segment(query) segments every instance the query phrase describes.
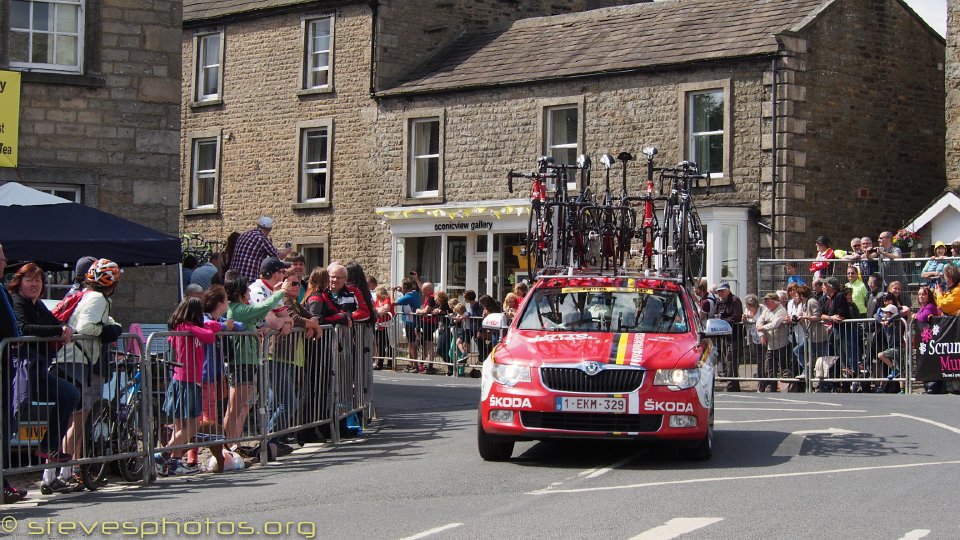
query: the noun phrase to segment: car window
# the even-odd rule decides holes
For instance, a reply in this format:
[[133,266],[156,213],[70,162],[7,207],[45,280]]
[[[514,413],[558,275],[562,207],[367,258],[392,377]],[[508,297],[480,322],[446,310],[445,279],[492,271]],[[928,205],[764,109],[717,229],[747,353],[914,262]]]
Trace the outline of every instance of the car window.
[[688,331],[689,327],[681,296],[677,292],[661,290],[639,290],[604,287],[577,287],[573,288],[541,288],[532,292],[519,321],[518,328],[522,330],[594,332],[658,333],[682,333]]

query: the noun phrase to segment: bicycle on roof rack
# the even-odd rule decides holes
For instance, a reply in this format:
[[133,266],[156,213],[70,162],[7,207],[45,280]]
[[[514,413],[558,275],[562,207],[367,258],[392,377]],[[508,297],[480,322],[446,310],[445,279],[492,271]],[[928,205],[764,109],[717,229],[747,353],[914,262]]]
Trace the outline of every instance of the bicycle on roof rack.
[[[642,150],[646,160],[646,188],[642,195],[630,195],[628,188],[628,163],[635,158],[628,152],[621,152],[615,157],[610,154],[601,155],[600,162],[605,170],[604,192],[594,195],[590,188],[591,160],[583,154],[575,165],[555,164],[552,158],[543,156],[538,159],[536,172],[526,173],[511,171],[507,174],[509,191],[513,193],[513,178],[528,178],[532,180],[530,195],[531,207],[526,242],[521,255],[526,256],[530,275],[535,278],[543,275],[586,271],[608,275],[625,275],[638,271],[657,274],[662,277],[676,277],[686,285],[693,287],[703,274],[705,247],[701,223],[693,202],[692,190],[704,180],[709,195],[710,175],[700,173],[695,163],[686,160],[672,167],[658,167],[653,163],[657,148],[647,147]],[[620,193],[615,195],[610,186],[610,171],[618,161],[622,167]],[[579,196],[571,199],[566,185],[572,171],[580,172]],[[548,196],[548,181],[555,183],[552,196]],[[662,205],[662,220],[658,220],[657,205]],[[640,247],[634,247],[633,239],[640,239]],[[654,189],[655,180],[659,175],[659,189]]]

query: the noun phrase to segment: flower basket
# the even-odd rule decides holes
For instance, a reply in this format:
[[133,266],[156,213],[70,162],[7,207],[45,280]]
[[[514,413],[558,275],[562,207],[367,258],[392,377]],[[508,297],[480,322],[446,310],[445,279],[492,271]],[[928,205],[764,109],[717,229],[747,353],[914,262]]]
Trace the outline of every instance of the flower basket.
[[894,236],[892,240],[893,245],[899,248],[903,252],[909,252],[915,245],[919,243],[920,238],[918,234],[908,229],[900,229]]

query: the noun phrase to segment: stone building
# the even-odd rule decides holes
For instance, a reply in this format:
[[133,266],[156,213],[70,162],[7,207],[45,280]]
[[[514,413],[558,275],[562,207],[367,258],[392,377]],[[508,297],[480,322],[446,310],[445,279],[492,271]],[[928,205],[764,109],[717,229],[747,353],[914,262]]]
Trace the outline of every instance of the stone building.
[[[181,1],[173,0],[133,3],[122,0],[0,0],[0,68],[21,71],[19,169],[0,169],[0,182],[13,180],[109,212],[170,234],[177,235],[179,210],[180,57]],[[124,322],[164,320],[178,300],[175,268],[127,269],[114,303],[116,318]],[[94,224],[76,224],[80,228]]]
[[[713,190],[696,195],[708,239],[707,275],[712,282],[727,280],[740,293],[751,290],[757,256],[769,257],[772,225],[776,256],[811,257],[817,235],[826,234],[840,244],[850,237],[898,226],[942,189],[944,180],[938,149],[942,143],[943,40],[902,2],[877,0],[680,0],[611,8],[575,14],[518,21],[507,29],[468,33],[401,83],[379,91],[378,145],[385,183],[395,195],[378,209],[393,232],[394,275],[404,275],[409,264],[446,277],[465,273],[451,266],[451,253],[467,252],[466,287],[492,280],[500,290],[523,269],[510,248],[526,230],[525,217],[485,219],[494,223],[489,240],[447,231],[451,220],[477,221],[477,208],[509,215],[516,206],[503,179],[506,169],[532,169],[534,157],[546,153],[570,159],[583,151],[592,156],[657,145],[663,163],[692,159],[712,173]],[[438,181],[428,191],[417,191],[415,163],[425,124],[439,141],[435,151]],[[632,190],[640,191],[641,166],[630,175]]]
[[305,254],[310,265],[325,263],[331,258],[358,258],[372,275],[386,276],[390,265],[389,234],[372,209],[396,198],[396,189],[386,190],[376,136],[379,108],[371,93],[395,83],[470,28],[506,25],[520,18],[627,3],[623,0],[441,0],[321,1],[273,0],[243,1],[187,0],[184,4],[182,50],[183,73],[181,230],[223,240],[230,232],[251,229],[262,214],[274,218],[273,240],[278,246],[288,242]]
[[[399,2],[188,2],[184,14],[184,92],[183,229],[217,236],[250,228],[261,213],[274,216],[276,242],[291,241],[317,263],[330,256],[359,259],[372,273],[394,283],[413,269],[454,293],[470,288],[499,296],[525,272],[517,253],[527,226],[525,191],[507,192],[506,170],[533,168],[536,157],[545,153],[567,162],[582,152],[594,157],[657,145],[662,164],[692,159],[711,171],[713,190],[697,194],[708,240],[708,277],[730,281],[740,294],[751,288],[757,255],[796,256],[811,256],[815,236],[847,237],[897,226],[943,188],[943,40],[900,0],[676,0],[592,9],[598,2],[464,2],[429,2],[426,9],[402,10]],[[630,172],[630,189],[640,188],[640,166]]]
[[946,105],[945,109],[946,121],[946,175],[948,187],[952,189],[960,189],[960,0],[947,0],[946,64],[945,86],[946,90]]

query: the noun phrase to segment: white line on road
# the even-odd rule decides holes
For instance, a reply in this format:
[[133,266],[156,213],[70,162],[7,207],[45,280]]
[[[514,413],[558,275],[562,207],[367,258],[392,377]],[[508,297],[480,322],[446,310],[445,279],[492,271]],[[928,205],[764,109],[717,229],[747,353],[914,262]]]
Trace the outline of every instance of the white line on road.
[[918,540],[925,537],[930,534],[931,530],[923,529],[917,529],[910,531],[898,540]]
[[822,405],[827,406],[840,407],[844,406],[842,404],[825,402],[810,401],[806,400],[801,400],[782,398],[766,398],[773,401],[779,401],[792,403],[809,404]]
[[423,538],[451,529],[459,527],[463,525],[463,523],[451,523],[446,525],[425,531],[412,536],[406,537],[400,540],[417,540]]
[[628,463],[638,457],[640,453],[639,452],[610,465],[590,471],[586,475],[586,479],[591,479],[596,478]]
[[576,488],[561,490],[547,489],[528,492],[527,495],[540,495],[564,493],[575,493],[622,490],[671,485],[678,485],[729,481],[763,479],[824,475],[893,469],[903,469],[933,466],[960,465],[960,461],[940,461],[938,462],[926,462],[907,464],[866,467],[861,467],[788,473],[777,473],[773,474],[699,478],[683,480],[666,481],[588,488]]
[[762,423],[793,421],[833,420],[840,419],[856,419],[879,418],[888,418],[893,415],[888,414],[882,415],[872,415],[850,416],[815,417],[802,417],[782,418],[747,420],[715,420],[715,424],[739,424]]
[[708,518],[675,518],[662,525],[648,530],[638,535],[631,538],[631,540],[669,540],[693,531],[713,524],[723,520],[723,518]]
[[777,408],[769,408],[751,407],[735,408],[719,407],[718,410],[723,411],[775,411],[798,412],[838,412],[861,413],[868,412],[865,410],[847,410],[823,409],[799,409]]
[[960,428],[958,428],[945,424],[928,419],[904,414],[900,413],[891,413],[892,416],[896,416],[915,420],[921,422],[926,423],[960,434]]

